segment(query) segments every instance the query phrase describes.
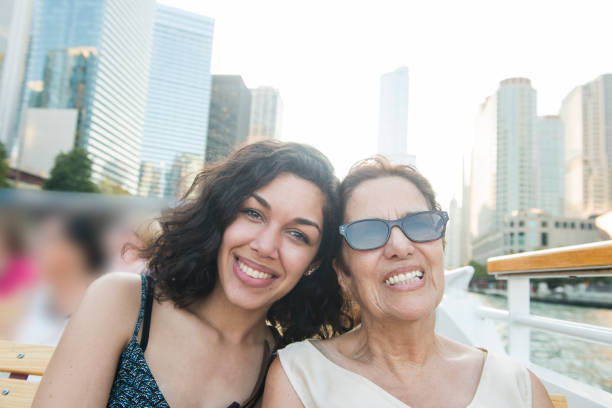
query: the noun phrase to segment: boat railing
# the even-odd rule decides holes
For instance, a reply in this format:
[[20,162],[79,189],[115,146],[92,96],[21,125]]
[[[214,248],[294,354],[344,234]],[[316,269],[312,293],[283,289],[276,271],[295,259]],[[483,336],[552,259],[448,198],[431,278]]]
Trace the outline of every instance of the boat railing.
[[530,328],[551,332],[612,347],[612,328],[531,315],[530,310],[530,298],[531,290],[530,279],[607,276],[612,276],[612,240],[593,243],[488,258],[487,271],[498,279],[507,280],[508,311],[484,307],[479,312],[482,317],[509,322],[508,353],[524,361],[530,361]]
[[[531,279],[554,278],[612,276],[612,240],[586,244],[501,256],[488,259],[487,266],[488,273],[494,275],[496,279],[507,280],[507,292],[508,310],[504,310],[487,307],[481,307],[478,312],[479,317],[508,322],[508,354],[530,365],[530,330],[535,329],[567,336],[584,341],[612,347],[612,328],[532,315],[530,309]],[[610,394],[603,391],[600,395],[609,402]]]

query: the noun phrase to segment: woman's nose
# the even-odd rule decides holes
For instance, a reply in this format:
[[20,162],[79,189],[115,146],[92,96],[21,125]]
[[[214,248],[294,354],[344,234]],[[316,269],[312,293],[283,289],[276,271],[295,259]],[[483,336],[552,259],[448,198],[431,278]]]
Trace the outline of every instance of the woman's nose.
[[252,239],[249,246],[262,257],[274,258],[278,258],[278,244],[279,234],[270,226],[266,226],[260,230],[256,236]]
[[414,253],[415,249],[414,243],[403,233],[399,226],[393,226],[390,233],[389,239],[384,248],[384,255],[390,258],[396,257],[400,258],[404,258]]

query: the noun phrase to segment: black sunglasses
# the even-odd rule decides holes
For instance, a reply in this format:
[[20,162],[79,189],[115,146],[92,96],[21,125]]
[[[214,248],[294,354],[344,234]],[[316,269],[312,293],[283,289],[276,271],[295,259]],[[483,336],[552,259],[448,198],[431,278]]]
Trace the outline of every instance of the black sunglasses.
[[427,242],[434,241],[443,237],[445,232],[446,224],[449,218],[447,213],[443,211],[425,211],[423,212],[413,213],[397,220],[371,219],[358,220],[339,226],[340,233],[346,240],[347,244],[352,248],[356,250],[369,250],[379,248],[386,244],[390,236],[391,229],[395,226],[399,226],[403,233],[413,242]]

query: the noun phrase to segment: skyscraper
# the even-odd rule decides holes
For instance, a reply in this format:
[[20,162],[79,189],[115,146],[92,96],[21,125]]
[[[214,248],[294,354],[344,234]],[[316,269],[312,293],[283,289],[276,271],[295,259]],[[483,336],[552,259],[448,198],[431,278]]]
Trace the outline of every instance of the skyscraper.
[[244,83],[241,76],[231,75],[214,75],[212,82],[212,91],[208,127],[208,132],[206,148],[206,163],[213,163],[226,157],[239,145],[247,140],[251,107],[251,93]]
[[409,78],[408,67],[401,67],[394,71],[383,75],[380,80],[379,123],[378,152],[386,156],[391,160],[398,163],[407,164],[414,164],[415,158],[407,153],[408,124],[408,112]]
[[146,101],[155,5],[154,0],[136,0],[127,2],[120,0],[65,0],[60,3],[49,0],[34,0],[30,48],[22,95],[21,110],[38,103],[44,90],[45,65],[50,50],[78,47],[89,47],[96,50],[99,57],[95,65],[95,79],[85,93],[84,108],[88,113],[82,120],[78,144],[87,150],[93,162],[92,166],[94,182],[104,181],[121,186],[131,193],[136,193],[137,188],[145,105]]
[[157,5],[154,28],[154,37],[144,129],[139,186],[139,195],[176,197],[182,189],[181,184],[190,183],[193,174],[186,169],[202,169],[204,162],[204,153],[206,145],[211,87],[211,77],[210,70],[214,23],[214,19],[161,5]]
[[251,106],[249,132],[248,138],[249,142],[268,139],[275,139],[279,140],[281,136],[282,118],[283,106],[279,91],[275,88],[262,86],[251,90]]
[[612,209],[612,74],[605,74],[584,85],[574,88],[563,101],[560,111],[560,116],[564,126],[565,190],[573,193],[565,195],[565,215],[585,217],[601,214]]
[[490,256],[500,255],[503,248],[503,236],[501,230],[505,217],[511,215],[513,211],[530,209],[536,206],[535,162],[536,158],[535,128],[536,114],[536,92],[531,86],[530,80],[525,78],[511,78],[501,81],[497,93],[488,97],[481,106],[477,121],[476,137],[471,161],[470,204],[470,229],[473,237],[472,258],[485,259]]
[[536,167],[536,207],[545,211],[548,215],[557,216],[563,215],[564,179],[563,146],[563,125],[559,116],[549,116],[537,117],[535,132],[536,146],[536,157],[535,161]]

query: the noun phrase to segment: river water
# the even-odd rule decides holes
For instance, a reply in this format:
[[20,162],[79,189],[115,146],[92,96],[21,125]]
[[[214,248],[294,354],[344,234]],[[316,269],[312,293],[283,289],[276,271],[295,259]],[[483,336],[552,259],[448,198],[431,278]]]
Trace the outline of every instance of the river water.
[[[536,364],[550,369],[612,393],[612,348],[588,342],[577,340],[564,336],[532,329],[531,334],[531,361]],[[612,310],[535,302],[531,302],[531,313],[535,315],[560,319],[612,328]],[[493,307],[507,310],[507,298],[470,293],[470,296],[480,299],[485,306]],[[503,322],[497,322],[496,326],[507,347],[508,329],[508,324]]]

